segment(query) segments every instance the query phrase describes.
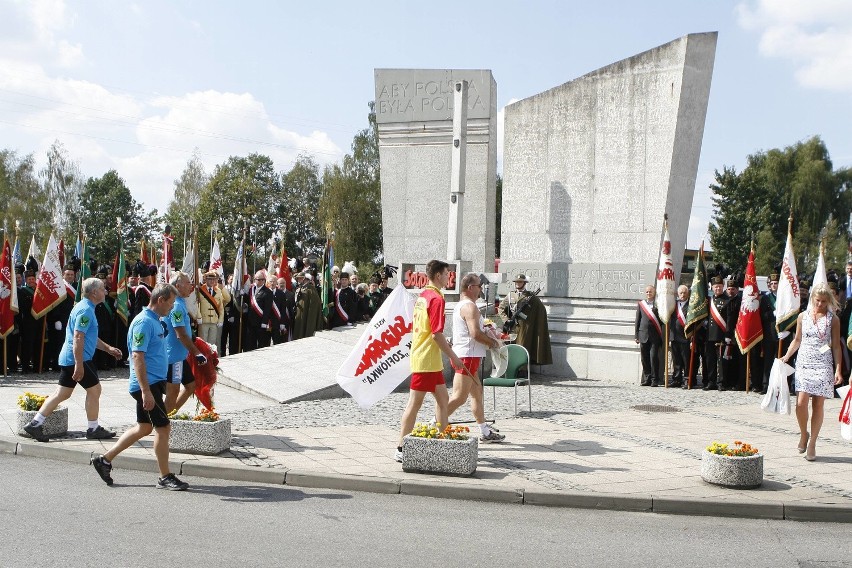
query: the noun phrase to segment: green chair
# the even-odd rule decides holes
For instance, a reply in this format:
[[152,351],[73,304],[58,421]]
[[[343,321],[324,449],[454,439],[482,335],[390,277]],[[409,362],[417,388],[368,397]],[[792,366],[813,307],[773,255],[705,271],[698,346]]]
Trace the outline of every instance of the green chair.
[[[494,415],[496,419],[496,387],[513,387],[515,396],[514,405],[514,415],[518,416],[517,401],[517,393],[518,387],[526,385],[528,388],[528,399],[530,412],[532,411],[531,402],[531,391],[529,361],[529,355],[527,349],[520,345],[511,344],[502,348],[508,350],[508,362],[505,373],[498,377],[490,377],[483,380],[483,387],[488,386],[492,387]],[[525,377],[518,377],[518,371],[525,367],[527,371]]]

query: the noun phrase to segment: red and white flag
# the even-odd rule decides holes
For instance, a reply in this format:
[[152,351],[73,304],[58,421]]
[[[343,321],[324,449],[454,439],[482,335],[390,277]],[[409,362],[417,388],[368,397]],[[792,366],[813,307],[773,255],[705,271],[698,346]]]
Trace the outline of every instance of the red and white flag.
[[224,283],[224,272],[220,249],[218,239],[214,239],[214,243],[210,255],[210,266],[209,270],[216,271],[219,276]]
[[34,318],[40,318],[65,299],[67,293],[64,281],[62,277],[62,268],[59,261],[59,252],[57,243],[51,233],[38,278],[31,311]]
[[748,259],[741,305],[735,330],[735,336],[741,352],[745,354],[753,347],[759,344],[763,338],[762,323],[760,315],[760,298],[754,264],[754,251],[751,250]]
[[664,325],[668,322],[676,306],[676,286],[673,268],[673,263],[671,253],[671,246],[667,224],[666,222],[663,240],[660,254],[657,274],[655,303],[660,319]]
[[278,268],[277,277],[280,278],[284,278],[286,282],[286,288],[288,291],[292,291],[292,279],[289,264],[289,260],[287,255],[285,246],[283,244],[280,255],[280,263]]
[[2,254],[0,257],[0,338],[6,338],[14,329],[14,316],[18,313],[17,284],[14,269],[14,262],[9,241],[5,238]]
[[411,374],[410,349],[413,317],[414,299],[403,286],[396,286],[366,327],[353,351],[338,370],[337,381],[344,390],[348,392],[361,408],[368,408],[386,396]]

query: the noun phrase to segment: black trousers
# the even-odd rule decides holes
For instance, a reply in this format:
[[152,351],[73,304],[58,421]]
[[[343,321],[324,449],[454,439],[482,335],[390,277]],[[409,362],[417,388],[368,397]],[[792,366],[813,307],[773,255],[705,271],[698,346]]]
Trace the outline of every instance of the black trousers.
[[704,353],[705,357],[704,369],[705,373],[703,382],[704,386],[716,387],[720,383],[721,377],[719,377],[719,348],[715,342],[711,341],[706,341]]
[[673,368],[673,374],[672,378],[675,383],[680,382],[684,382],[689,371],[690,343],[673,341],[671,345]]
[[655,382],[659,382],[661,377],[659,367],[659,356],[662,345],[654,342],[649,341],[640,344],[640,351],[642,367],[642,383]]

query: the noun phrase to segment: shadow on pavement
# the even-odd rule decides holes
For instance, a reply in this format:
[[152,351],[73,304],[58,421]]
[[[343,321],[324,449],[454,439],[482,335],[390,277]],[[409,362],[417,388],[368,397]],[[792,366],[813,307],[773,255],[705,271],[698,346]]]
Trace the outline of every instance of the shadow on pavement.
[[322,493],[310,494],[297,489],[273,486],[222,486],[191,484],[188,491],[218,497],[224,501],[240,503],[260,503],[295,502],[310,498],[316,498],[333,500],[352,499],[352,495],[341,493],[326,494]]

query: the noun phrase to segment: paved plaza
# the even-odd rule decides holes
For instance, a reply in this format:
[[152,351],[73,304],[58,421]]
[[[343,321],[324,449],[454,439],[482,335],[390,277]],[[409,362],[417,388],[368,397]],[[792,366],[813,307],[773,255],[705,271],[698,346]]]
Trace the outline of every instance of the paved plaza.
[[[481,444],[477,471],[472,479],[407,473],[392,458],[398,434],[398,421],[408,394],[395,392],[368,411],[363,411],[349,398],[281,404],[220,385],[216,390],[216,405],[222,416],[233,420],[233,442],[229,452],[213,457],[173,453],[170,459],[187,475],[195,464],[214,477],[216,468],[246,467],[295,476],[315,474],[337,479],[360,480],[365,488],[384,479],[400,483],[418,481],[463,491],[486,487],[531,494],[535,492],[616,496],[705,503],[708,508],[720,503],[761,510],[761,506],[836,506],[840,516],[852,521],[852,445],[840,438],[837,420],[841,400],[827,400],[825,424],[817,447],[818,461],[808,462],[797,452],[798,432],[794,415],[771,415],[761,411],[759,394],[641,387],[606,381],[571,379],[533,384],[532,412],[527,411],[526,389],[519,392],[520,417],[512,417],[512,389],[499,389],[495,424],[507,438],[503,444]],[[0,381],[0,449],[33,455],[58,448],[77,452],[53,455],[60,459],[79,459],[105,450],[112,443],[84,439],[84,395],[78,391],[69,401],[69,436],[42,444],[16,436],[16,397],[25,390],[47,395],[53,390],[55,378],[51,375],[15,376]],[[706,484],[700,477],[701,451],[713,441],[730,442],[741,440],[757,446],[765,456],[765,481],[758,490],[733,490]],[[101,423],[118,431],[129,427],[135,415],[135,402],[127,393],[127,371],[102,372]],[[131,457],[144,458],[154,467],[150,438],[124,453]],[[433,407],[427,402],[418,419],[428,422]],[[467,406],[453,417],[460,421],[472,419]],[[486,390],[487,418],[492,420],[491,389]],[[122,465],[117,459],[114,477],[120,479]],[[184,408],[192,410],[194,398]]]

